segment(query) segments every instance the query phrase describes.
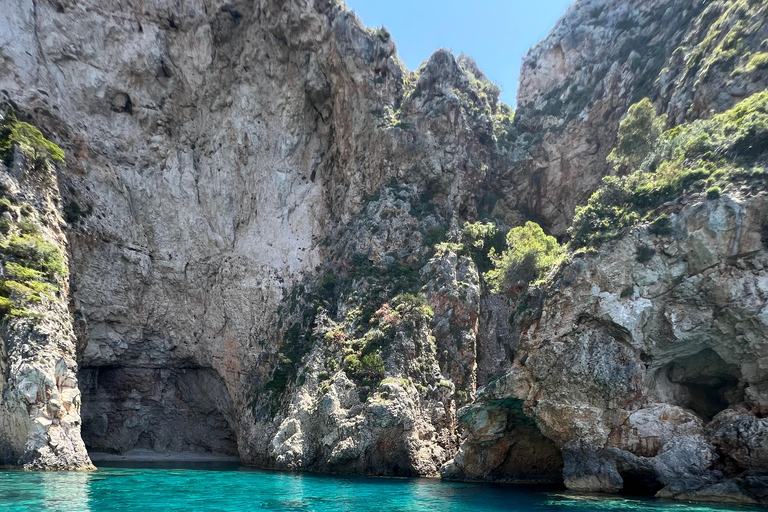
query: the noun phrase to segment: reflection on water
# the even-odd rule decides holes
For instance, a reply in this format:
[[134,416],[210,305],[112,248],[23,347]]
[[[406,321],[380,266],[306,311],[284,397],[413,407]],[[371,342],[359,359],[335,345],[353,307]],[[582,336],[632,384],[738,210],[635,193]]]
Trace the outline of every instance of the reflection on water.
[[229,465],[196,464],[130,465],[122,464],[102,468],[96,472],[62,472],[40,473],[17,471],[0,471],[0,511],[27,512],[31,511],[102,512],[133,510],[144,512],[179,510],[232,512],[252,511],[375,512],[502,512],[562,511],[567,512],[622,511],[679,512],[755,511],[759,508],[681,503],[555,492],[532,491],[513,486],[451,483],[421,479],[383,479],[269,472]]
[[0,471],[0,509],[7,510],[67,511],[89,512],[89,491],[92,479],[94,475],[88,472],[36,472],[14,471]]
[[89,506],[89,492],[91,480],[94,476],[89,472],[49,472],[39,473],[43,499],[38,510],[53,511],[65,511],[74,510],[86,512],[91,510]]

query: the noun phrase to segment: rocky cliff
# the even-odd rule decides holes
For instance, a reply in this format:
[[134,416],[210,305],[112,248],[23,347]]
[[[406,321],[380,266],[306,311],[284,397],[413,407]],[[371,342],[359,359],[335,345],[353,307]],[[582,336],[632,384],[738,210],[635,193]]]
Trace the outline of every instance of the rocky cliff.
[[[525,56],[517,113],[498,101],[499,91],[470,58],[439,50],[416,71],[406,70],[386,29],[368,30],[340,1],[270,1],[123,2],[14,0],[0,15],[0,86],[7,111],[42,129],[43,157],[30,160],[8,130],[2,140],[14,155],[1,168],[8,197],[3,231],[4,279],[35,291],[33,300],[6,283],[0,456],[5,463],[45,467],[89,467],[88,451],[121,454],[137,450],[237,455],[243,462],[280,469],[565,484],[572,489],[656,493],[665,496],[755,500],[764,499],[764,274],[764,105],[752,98],[767,85],[765,2],[669,0],[635,3],[618,0],[576,1],[546,40]],[[563,264],[533,287],[527,279],[499,290],[485,274],[499,264],[506,230],[532,219],[571,245]],[[634,108],[654,119],[644,147],[617,161],[628,109],[647,96],[651,101]],[[61,254],[62,272],[52,272],[12,251],[14,240],[33,235]],[[38,231],[23,223],[24,200]],[[17,277],[15,264],[38,274]],[[35,182],[35,165],[51,176]]]

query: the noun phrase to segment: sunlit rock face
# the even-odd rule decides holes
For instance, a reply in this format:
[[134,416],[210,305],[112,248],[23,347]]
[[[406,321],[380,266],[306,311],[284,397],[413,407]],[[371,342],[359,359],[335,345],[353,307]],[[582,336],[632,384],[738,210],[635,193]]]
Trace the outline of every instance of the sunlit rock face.
[[[579,1],[524,60],[516,118],[472,59],[439,49],[415,72],[404,69],[387,30],[369,30],[339,1],[124,2],[12,0],[0,14],[0,91],[16,110],[65,150],[67,164],[57,164],[55,191],[27,183],[24,195],[49,198],[50,223],[44,234],[68,253],[69,281],[50,316],[49,340],[60,340],[55,351],[24,352],[4,323],[3,398],[0,430],[10,441],[2,456],[14,464],[36,460],[36,468],[90,467],[85,449],[119,455],[137,450],[237,456],[244,462],[278,469],[536,483],[563,483],[574,490],[642,493],[691,499],[763,500],[765,496],[765,282],[765,195],[736,189],[714,201],[694,194],[668,205],[673,234],[659,237],[641,226],[595,252],[574,255],[546,285],[521,295],[491,293],[476,262],[459,243],[463,222],[494,218],[503,228],[534,220],[563,239],[575,212],[613,170],[606,162],[627,107],[648,95],[671,127],[722,111],[766,85],[766,71],[748,64],[767,36],[762,3],[657,0],[639,3],[616,0]],[[47,392],[32,400],[18,368],[41,361]],[[638,245],[653,251],[651,257],[638,262]]]
[[77,382],[76,339],[68,306],[70,290],[67,281],[66,239],[62,228],[64,224],[58,210],[60,198],[51,161],[44,157],[36,158],[33,151],[16,147],[12,155],[0,160],[0,187],[2,211],[0,219],[2,266],[2,323],[0,333],[0,465],[12,465],[32,469],[80,470],[93,468],[81,436],[81,394]]
[[[392,179],[412,188],[415,203],[431,202],[432,218],[407,225],[420,252],[422,232],[437,224],[454,226],[477,213],[476,201],[494,155],[492,111],[498,107],[498,93],[477,96],[485,78],[468,58],[460,62],[446,50],[437,52],[418,75],[406,71],[387,32],[366,30],[352,12],[339,2],[215,2],[171,3],[37,2],[16,0],[0,13],[2,49],[0,84],[3,94],[65,150],[68,164],[59,168],[60,208],[68,212],[71,286],[85,409],[85,440],[92,449],[120,453],[136,449],[232,452],[234,445],[243,461],[280,465],[278,434],[284,409],[267,418],[253,417],[260,408],[259,390],[273,380],[285,331],[303,311],[290,311],[291,293],[300,286],[308,288],[332,258],[347,259],[352,253],[336,255],[343,227],[362,211],[366,199]],[[447,419],[427,417],[426,424],[447,424],[439,450],[425,466],[412,457],[398,463],[406,474],[434,474],[455,448],[451,395],[445,404]],[[387,253],[400,250],[406,259],[413,250],[402,247],[403,238],[379,238],[356,246],[379,265]],[[471,389],[475,325],[462,318],[469,330],[463,379]],[[419,412],[409,402],[395,421],[398,440],[406,418]],[[377,459],[368,467],[350,466],[351,470],[377,472]],[[466,111],[474,103],[482,113],[471,118]]]
[[648,96],[660,111],[668,114],[668,127],[724,111],[751,94],[765,89],[765,70],[747,68],[754,52],[760,52],[768,31],[761,21],[766,14],[765,4],[733,1],[703,2],[696,0],[654,0],[634,3],[621,0],[584,0],[574,3],[545,40],[530,50],[523,60],[515,123],[528,149],[500,180],[502,202],[497,211],[519,210],[534,218],[558,236],[564,235],[572,220],[575,207],[584,204],[597,187],[602,177],[614,173],[605,159],[615,145],[618,125],[630,105]]

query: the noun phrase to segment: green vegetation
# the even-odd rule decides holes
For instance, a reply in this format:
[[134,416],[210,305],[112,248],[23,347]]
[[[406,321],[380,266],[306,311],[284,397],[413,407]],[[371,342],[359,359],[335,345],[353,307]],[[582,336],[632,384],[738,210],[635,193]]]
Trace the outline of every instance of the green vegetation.
[[643,244],[637,247],[636,261],[640,263],[645,263],[651,260],[656,253],[656,250],[649,246]]
[[718,199],[721,196],[722,192],[721,188],[717,186],[712,186],[714,187],[711,187],[707,190],[706,195],[707,199],[712,200]]
[[499,148],[508,150],[513,147],[517,140],[517,131],[514,126],[514,120],[515,114],[513,109],[504,103],[500,103],[496,114],[492,116],[493,124],[493,129],[494,137]]
[[506,235],[506,242],[507,248],[497,257],[494,250],[490,256],[495,268],[486,273],[485,277],[494,292],[498,292],[522,285],[526,285],[537,280],[543,279],[562,259],[564,255],[563,249],[554,237],[546,235],[540,226],[533,222],[528,222],[523,226],[514,228]]
[[[4,261],[4,279],[0,280],[0,315],[7,318],[34,317],[39,315],[28,309],[29,305],[42,303],[43,299],[54,300],[59,289],[57,285],[67,274],[61,251],[54,245],[44,240],[38,225],[28,220],[16,222],[3,219],[3,234],[8,236],[0,237],[0,252]],[[26,205],[30,219],[36,213],[31,205],[25,203],[22,210]],[[5,206],[12,202],[5,197],[0,203]]]
[[649,232],[656,235],[667,235],[671,234],[672,230],[671,219],[669,215],[665,214],[659,216],[649,224]]
[[462,250],[466,249],[478,268],[479,272],[484,273],[493,269],[494,265],[491,259],[491,254],[499,254],[504,250],[506,242],[505,233],[492,223],[486,223],[478,222],[476,223],[465,223],[462,234],[463,245]]
[[7,167],[13,165],[14,147],[18,146],[23,153],[36,162],[43,161],[49,159],[59,162],[64,162],[64,152],[55,144],[45,138],[37,128],[25,122],[18,121],[13,112],[7,112],[5,117],[0,124],[0,156]]
[[732,0],[728,2],[711,2],[701,14],[696,22],[696,26],[705,27],[706,34],[693,34],[697,37],[691,39],[701,41],[686,54],[686,79],[698,75],[698,80],[706,80],[712,71],[718,68],[722,69],[727,66],[735,69],[748,54],[749,40],[757,34],[768,14],[768,3],[756,0]]
[[626,117],[620,124],[618,132],[618,143],[608,157],[608,162],[623,170],[635,170],[651,150],[654,144],[663,131],[666,116],[657,116],[655,108],[647,97],[636,104],[631,106]]
[[747,71],[752,72],[757,70],[761,70],[768,69],[768,52],[762,52],[756,54],[751,58],[746,67]]
[[61,252],[56,246],[46,241],[38,234],[23,234],[19,235],[11,233],[8,238],[0,243],[0,251],[4,254],[16,258],[18,262],[29,268],[39,271],[46,275],[48,279],[53,280],[66,277],[67,273]]
[[[657,234],[667,234],[672,231],[669,219],[654,219],[653,211],[661,205],[678,197],[690,189],[703,190],[705,182],[720,192],[735,181],[751,182],[755,187],[766,187],[765,170],[758,166],[768,153],[768,90],[747,98],[730,110],[711,118],[680,126],[659,135],[650,145],[632,129],[620,130],[618,148],[612,154],[622,163],[636,163],[637,170],[624,177],[605,177],[601,188],[589,199],[587,205],[577,208],[573,224],[570,230],[572,249],[593,246],[621,236],[630,227],[643,220],[653,221],[650,229]],[[645,126],[652,126],[659,118],[649,114],[646,105],[635,109],[631,122],[634,127],[637,118],[642,118]]]
[[357,380],[369,383],[377,383],[383,379],[385,374],[385,370],[383,360],[379,354],[375,353],[364,355],[361,359],[355,354],[348,355],[344,360],[343,365],[344,370],[348,377],[353,380]]

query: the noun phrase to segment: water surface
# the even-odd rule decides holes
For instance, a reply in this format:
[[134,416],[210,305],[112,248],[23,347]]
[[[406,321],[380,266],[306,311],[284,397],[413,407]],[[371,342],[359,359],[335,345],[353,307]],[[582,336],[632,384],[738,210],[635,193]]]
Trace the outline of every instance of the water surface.
[[764,509],[726,505],[697,504],[537,491],[502,485],[451,483],[428,479],[385,479],[271,472],[225,464],[142,464],[111,464],[93,472],[48,472],[0,471],[0,511],[22,511],[101,512],[134,510],[145,512],[177,510],[233,512],[237,511],[390,512],[477,512],[558,511],[577,512],[600,511],[699,512],[734,511],[750,512]]

